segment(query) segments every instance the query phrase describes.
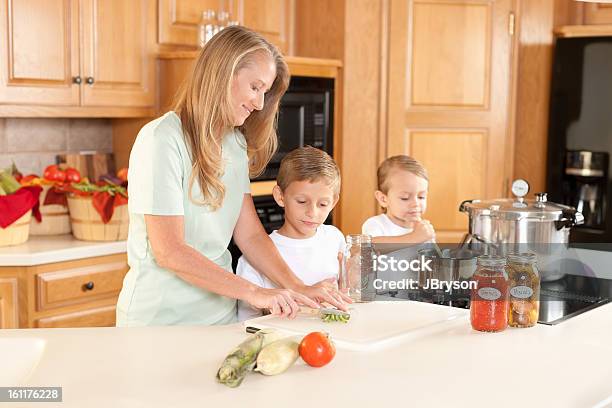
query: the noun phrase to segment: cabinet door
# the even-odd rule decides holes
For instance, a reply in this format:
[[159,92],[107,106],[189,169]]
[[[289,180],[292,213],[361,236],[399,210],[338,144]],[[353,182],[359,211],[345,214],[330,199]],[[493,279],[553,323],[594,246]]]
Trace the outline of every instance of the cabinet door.
[[0,1],[0,62],[0,104],[79,105],[79,85],[73,83],[72,76],[77,76],[79,71],[78,16],[78,0],[26,0],[10,1]]
[[198,47],[198,36],[197,27],[203,12],[210,9],[216,12],[223,8],[225,4],[224,0],[159,0],[158,21],[158,41],[160,44]]
[[80,310],[76,312],[41,318],[35,321],[35,327],[42,328],[65,328],[88,327],[108,327],[115,326],[116,317],[115,306],[113,305],[103,307],[85,310]]
[[155,0],[82,0],[81,5],[81,24],[83,35],[82,52],[83,50],[82,67],[83,84],[82,89],[82,106],[93,106],[152,107],[155,102],[155,56],[154,52],[155,38]]
[[18,307],[17,303],[18,299],[17,292],[17,278],[0,278],[0,329],[11,328],[18,328]]
[[289,48],[289,40],[291,13],[290,4],[290,0],[234,0],[230,2],[230,11],[232,15],[237,15],[240,23],[260,33],[279,48],[283,53],[288,54]]
[[439,242],[453,242],[459,240],[467,228],[467,215],[457,212],[461,201],[468,199],[500,198],[506,195],[507,179],[512,172],[512,149],[506,138],[509,132],[510,80],[512,37],[509,27],[512,0],[458,0],[451,2],[444,0],[392,0],[388,100],[388,156],[407,153],[422,162],[430,175],[428,213],[424,216],[434,224]]
[[612,24],[612,4],[608,3],[598,3],[590,4],[584,3],[584,20],[585,24]]

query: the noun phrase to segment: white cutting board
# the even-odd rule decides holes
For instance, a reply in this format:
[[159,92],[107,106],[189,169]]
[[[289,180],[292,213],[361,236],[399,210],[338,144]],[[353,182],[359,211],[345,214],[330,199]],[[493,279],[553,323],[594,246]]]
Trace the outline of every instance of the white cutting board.
[[289,334],[304,335],[314,331],[323,331],[329,333],[337,347],[359,351],[373,351],[444,329],[443,325],[458,319],[466,320],[469,314],[467,310],[411,301],[378,301],[374,302],[353,304],[349,306],[351,317],[348,323],[332,322],[328,323],[324,322],[317,316],[306,316],[300,315],[292,320],[270,315],[244,321],[243,325],[259,328],[273,328]]

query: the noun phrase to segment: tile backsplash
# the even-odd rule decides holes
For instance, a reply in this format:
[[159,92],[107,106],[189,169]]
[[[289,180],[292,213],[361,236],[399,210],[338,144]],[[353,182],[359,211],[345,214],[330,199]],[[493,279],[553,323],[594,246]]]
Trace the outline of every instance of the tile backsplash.
[[55,163],[55,155],[69,152],[94,151],[105,153],[112,153],[112,127],[109,119],[17,118],[0,118],[0,168],[8,167],[13,160],[23,174],[35,173],[40,175],[47,165]]

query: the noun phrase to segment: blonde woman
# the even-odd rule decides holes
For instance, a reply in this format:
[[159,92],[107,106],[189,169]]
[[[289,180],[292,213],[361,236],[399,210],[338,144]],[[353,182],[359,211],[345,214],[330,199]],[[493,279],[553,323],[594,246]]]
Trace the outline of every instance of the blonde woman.
[[[289,75],[287,66],[277,49],[257,34],[243,27],[234,26],[223,30],[209,41],[200,53],[192,74],[183,87],[174,110],[147,124],[141,129],[131,152],[129,164],[130,225],[128,240],[128,261],[130,269],[124,280],[117,306],[117,326],[176,325],[200,324],[207,325],[236,322],[236,301],[240,300],[283,316],[294,318],[301,304],[313,307],[324,301],[345,310],[346,296],[324,285],[307,286],[299,280],[282,259],[257,217],[250,193],[249,176],[263,171],[277,146],[274,124],[280,98],[288,87]],[[261,288],[233,274],[231,268],[231,256],[227,247],[232,236],[240,249],[253,265],[282,289]]]

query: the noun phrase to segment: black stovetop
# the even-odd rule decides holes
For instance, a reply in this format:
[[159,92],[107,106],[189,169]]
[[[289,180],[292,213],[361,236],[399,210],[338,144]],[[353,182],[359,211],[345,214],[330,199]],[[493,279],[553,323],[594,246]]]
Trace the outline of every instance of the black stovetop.
[[543,324],[554,325],[582,313],[612,301],[612,280],[592,277],[572,275],[565,275],[563,278],[555,281],[541,283],[540,296],[540,310],[538,322]]

